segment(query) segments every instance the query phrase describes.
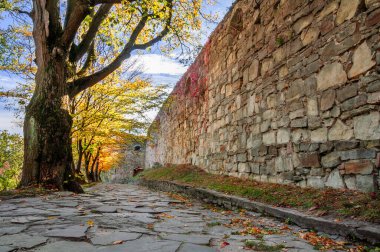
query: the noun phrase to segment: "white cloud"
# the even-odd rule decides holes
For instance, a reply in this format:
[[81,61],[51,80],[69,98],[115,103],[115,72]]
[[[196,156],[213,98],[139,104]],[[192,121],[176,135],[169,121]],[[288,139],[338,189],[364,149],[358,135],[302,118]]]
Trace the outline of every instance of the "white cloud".
[[134,55],[129,59],[132,61],[136,60],[137,64],[141,64],[143,68],[142,71],[146,74],[161,74],[180,75],[184,74],[186,72],[187,68],[179,63],[167,57],[157,54],[146,54],[142,55]]
[[0,131],[3,130],[7,130],[12,133],[15,133],[22,134],[22,129],[21,127],[17,125],[16,120],[18,120],[14,117],[13,112],[3,110],[2,111],[0,107]]
[[0,88],[5,88],[3,89],[8,90],[16,87],[17,83],[17,81],[20,81],[20,79],[15,76],[10,76],[6,73],[0,71]]

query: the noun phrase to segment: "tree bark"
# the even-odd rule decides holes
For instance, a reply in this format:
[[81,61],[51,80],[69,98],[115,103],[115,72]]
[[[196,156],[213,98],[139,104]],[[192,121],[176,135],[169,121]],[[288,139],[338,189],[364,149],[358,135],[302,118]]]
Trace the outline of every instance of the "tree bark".
[[35,80],[36,86],[32,99],[26,108],[26,113],[24,123],[24,162],[21,182],[21,186],[26,186],[34,184],[41,184],[47,187],[61,190],[66,189],[78,192],[83,192],[82,188],[74,182],[74,175],[72,167],[73,158],[72,154],[70,133],[72,124],[72,119],[68,111],[67,80],[67,67],[66,63],[67,53],[64,48],[59,39],[62,32],[59,14],[59,5],[57,0],[52,0],[47,2],[44,0],[33,0],[33,34],[36,50],[36,63],[38,67]]
[[71,165],[73,161],[71,146],[70,132],[72,124],[72,119],[66,107],[67,103],[65,100],[65,61],[55,58],[51,56],[47,65],[47,69],[42,70],[38,69],[36,80],[36,89],[32,99],[26,109],[24,125],[24,167],[22,176],[21,185],[26,186],[32,184],[41,184],[63,190],[65,181],[74,179]]

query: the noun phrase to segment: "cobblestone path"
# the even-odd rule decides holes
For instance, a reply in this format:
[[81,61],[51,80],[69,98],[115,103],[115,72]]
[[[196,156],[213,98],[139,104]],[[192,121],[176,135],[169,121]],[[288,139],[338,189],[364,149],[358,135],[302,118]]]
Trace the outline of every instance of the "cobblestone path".
[[[247,251],[247,245],[256,249],[276,251],[314,251],[315,247],[299,237],[300,228],[293,226],[289,226],[279,221],[250,212],[234,211],[224,211],[194,200],[189,201],[179,196],[156,192],[134,185],[108,185],[102,184],[88,190],[87,194],[75,195],[65,192],[34,198],[19,198],[0,202],[0,252],[11,251],[67,251],[71,252],[100,251],[146,252],[155,251],[201,252],[216,251]],[[339,236],[331,237],[335,241],[341,241]]]

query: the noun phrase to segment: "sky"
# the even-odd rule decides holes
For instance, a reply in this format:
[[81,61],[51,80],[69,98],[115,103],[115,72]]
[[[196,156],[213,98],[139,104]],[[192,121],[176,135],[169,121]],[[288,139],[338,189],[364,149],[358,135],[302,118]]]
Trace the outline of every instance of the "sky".
[[[142,55],[136,55],[132,56],[132,60],[137,59],[138,63],[142,65],[143,69],[142,70],[143,75],[150,78],[153,84],[160,85],[164,84],[172,88],[180,78],[186,71],[187,67],[181,64],[177,61],[154,52]],[[10,101],[2,98],[0,101],[0,131],[7,130],[12,133],[22,134],[22,128],[17,124],[17,120],[14,115],[14,112],[6,108]],[[235,0],[216,0],[215,5],[206,9],[206,11],[219,13],[220,19],[225,15],[232,4]],[[4,72],[0,71],[0,90],[7,90],[15,88],[17,81],[22,81],[16,77]],[[216,26],[214,24],[211,29],[207,28],[203,29],[205,36],[203,43],[205,43],[207,38]],[[152,111],[148,116],[152,119],[154,118],[157,111]]]

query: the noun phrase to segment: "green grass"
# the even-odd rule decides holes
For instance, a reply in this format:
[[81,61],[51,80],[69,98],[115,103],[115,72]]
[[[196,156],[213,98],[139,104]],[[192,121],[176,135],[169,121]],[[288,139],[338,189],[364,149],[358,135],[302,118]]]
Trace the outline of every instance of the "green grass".
[[194,166],[183,165],[181,166],[174,166],[162,167],[144,171],[141,175],[141,178],[149,180],[170,181],[202,188],[206,188],[232,195],[241,196],[257,201],[277,206],[294,208],[317,215],[329,215],[340,218],[354,218],[373,222],[380,223],[380,199],[379,195],[375,196],[365,193],[346,190],[328,189],[302,188],[291,185],[283,185],[259,182],[251,180],[241,179],[228,176],[210,174]]

